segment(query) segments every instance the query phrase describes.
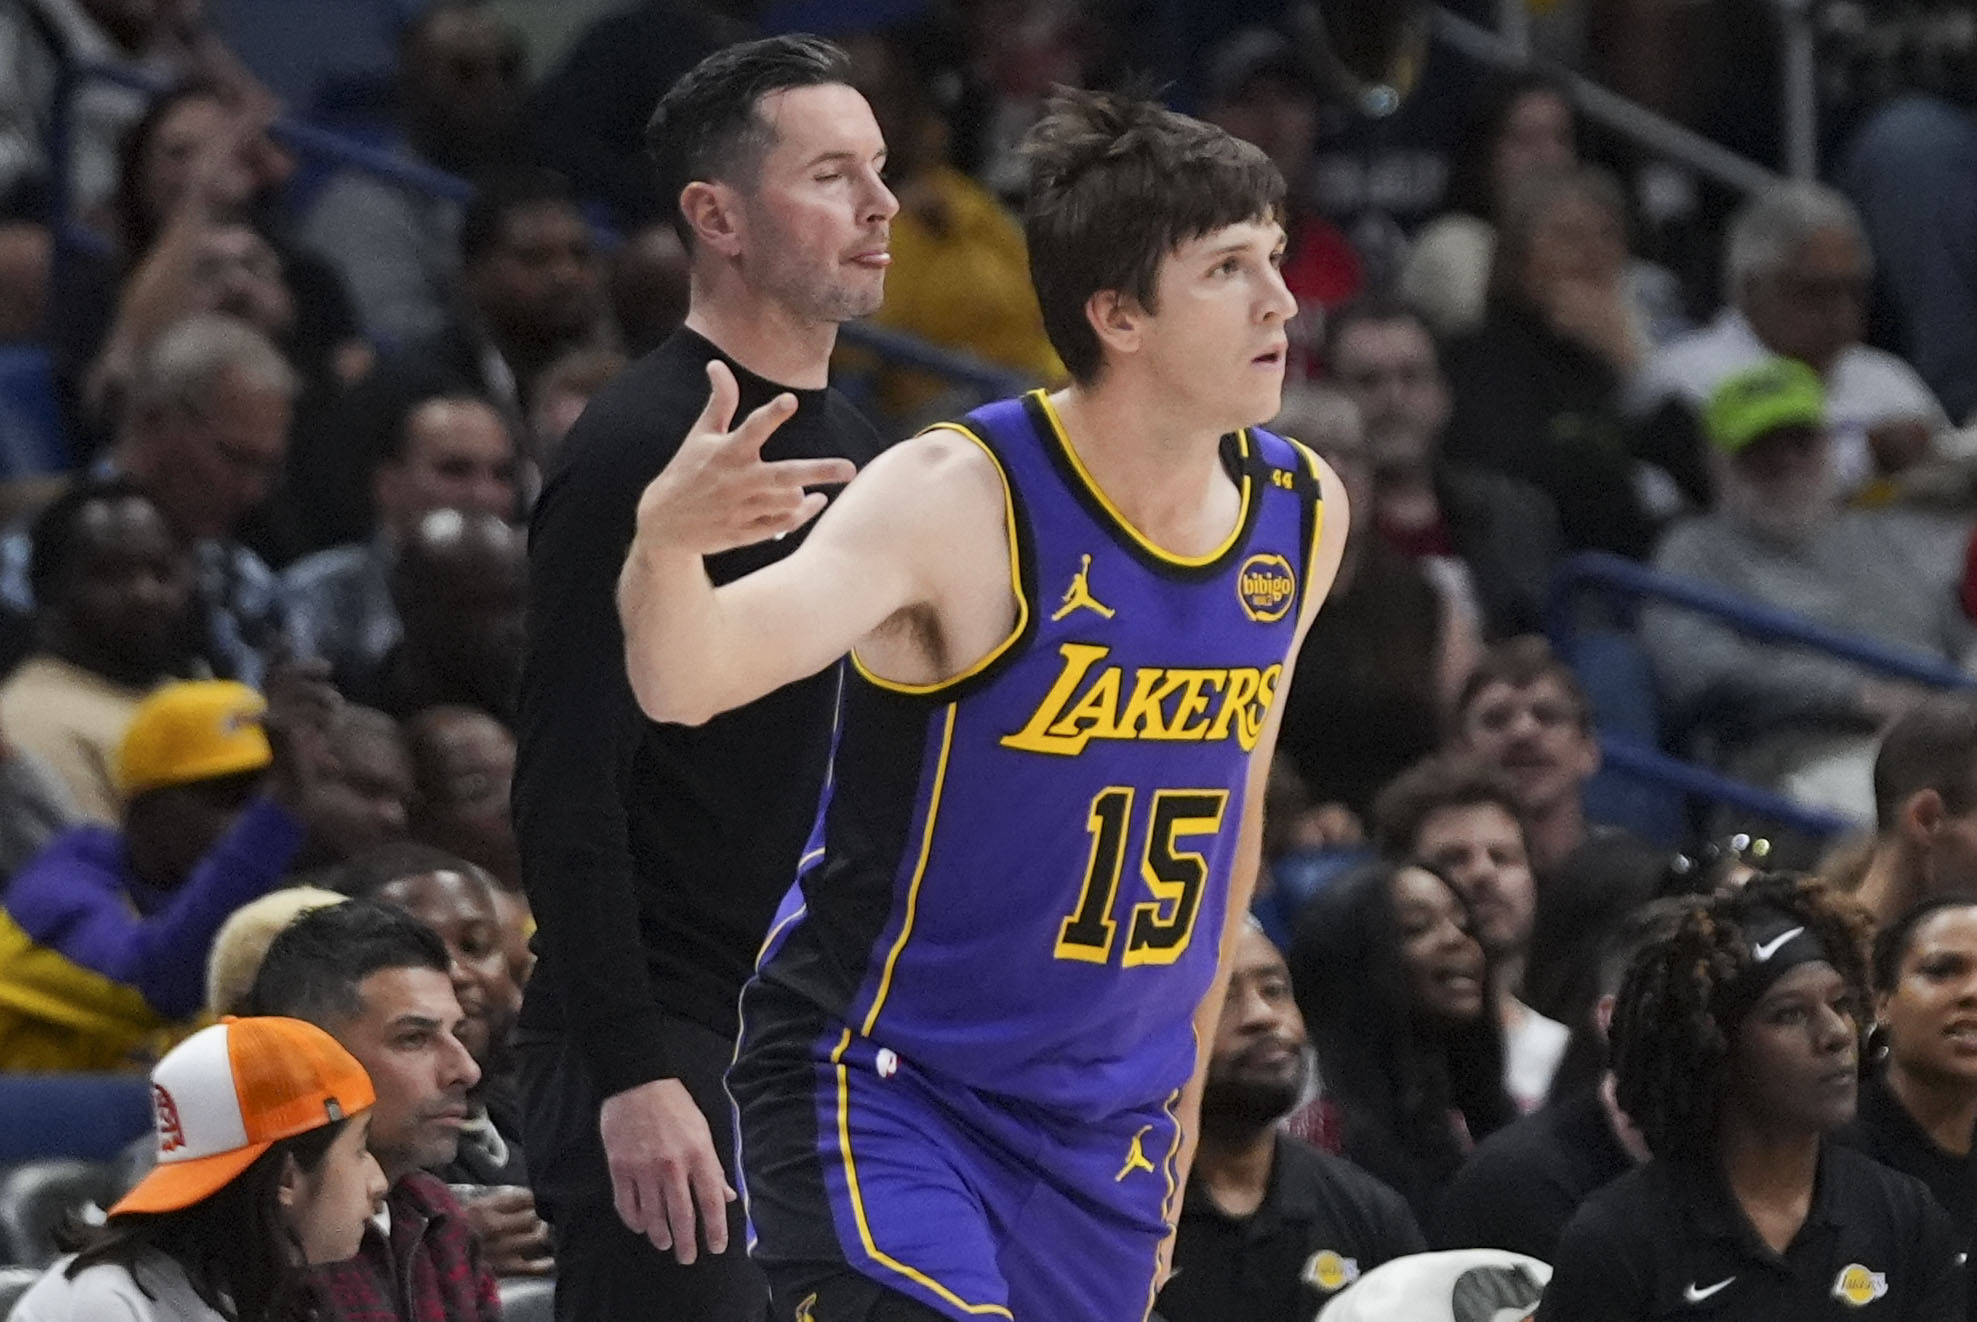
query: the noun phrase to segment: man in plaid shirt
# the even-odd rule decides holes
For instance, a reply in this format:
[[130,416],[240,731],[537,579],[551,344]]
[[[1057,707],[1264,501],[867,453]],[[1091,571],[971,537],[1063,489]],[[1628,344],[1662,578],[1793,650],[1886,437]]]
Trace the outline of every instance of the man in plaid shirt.
[[448,952],[436,934],[406,914],[373,902],[354,900],[307,913],[274,938],[248,998],[251,1012],[301,1018],[325,1029],[365,1066],[377,1090],[369,1144],[391,1185],[383,1212],[366,1231],[357,1257],[312,1271],[312,1286],[322,1316],[335,1322],[494,1322],[501,1317],[496,1285],[465,1212],[445,1184],[425,1171],[453,1160],[479,1070],[456,1034],[464,1016],[450,980]]

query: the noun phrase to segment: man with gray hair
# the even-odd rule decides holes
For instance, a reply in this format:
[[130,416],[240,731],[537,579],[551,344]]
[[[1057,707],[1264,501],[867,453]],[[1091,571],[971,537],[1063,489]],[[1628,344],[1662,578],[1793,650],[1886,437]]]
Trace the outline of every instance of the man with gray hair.
[[[283,467],[297,379],[281,353],[261,334],[233,318],[203,313],[181,321],[160,335],[143,355],[126,400],[113,447],[94,467],[96,476],[129,478],[156,506],[176,537],[193,548],[207,613],[208,653],[235,678],[258,685],[263,671],[262,650],[278,636],[279,615],[275,576],[257,555],[234,539],[236,524],[265,499]],[[0,537],[0,599],[23,610],[33,606],[27,571],[33,547],[25,528]]]
[[1834,478],[1842,490],[1854,490],[1874,476],[1899,472],[1928,456],[1933,435],[1947,426],[1947,417],[1921,377],[1899,357],[1861,344],[1873,259],[1858,214],[1842,194],[1821,184],[1783,183],[1751,200],[1734,218],[1727,236],[1722,295],[1726,306],[1710,326],[1672,341],[1648,360],[1630,391],[1630,406],[1644,415],[1672,396],[1700,413],[1724,380],[1775,355],[1800,360],[1819,374],[1824,387]]

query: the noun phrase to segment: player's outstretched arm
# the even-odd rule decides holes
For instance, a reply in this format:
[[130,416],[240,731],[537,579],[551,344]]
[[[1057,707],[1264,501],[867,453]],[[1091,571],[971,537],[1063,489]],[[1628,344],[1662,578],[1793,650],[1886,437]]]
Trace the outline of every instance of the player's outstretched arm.
[[896,445],[849,484],[795,554],[716,589],[706,572],[704,556],[799,528],[824,508],[825,497],[809,487],[845,481],[853,475],[848,461],[762,461],[759,450],[794,407],[775,400],[729,430],[736,392],[724,365],[713,363],[711,402],[675,458],[640,498],[637,532],[617,589],[631,685],[644,713],[656,720],[697,724],[828,666],[898,613],[938,595],[943,532],[985,521],[968,506],[993,499],[987,526],[999,527],[1000,489],[959,471],[989,462],[939,433]]

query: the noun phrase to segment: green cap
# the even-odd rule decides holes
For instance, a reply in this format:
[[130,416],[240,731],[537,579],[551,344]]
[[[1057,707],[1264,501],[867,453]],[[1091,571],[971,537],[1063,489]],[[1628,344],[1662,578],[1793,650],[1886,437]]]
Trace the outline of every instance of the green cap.
[[1797,360],[1779,357],[1731,376],[1721,383],[1705,406],[1703,422],[1709,439],[1727,454],[1738,454],[1767,433],[1783,427],[1821,427],[1824,423],[1825,390],[1815,371]]

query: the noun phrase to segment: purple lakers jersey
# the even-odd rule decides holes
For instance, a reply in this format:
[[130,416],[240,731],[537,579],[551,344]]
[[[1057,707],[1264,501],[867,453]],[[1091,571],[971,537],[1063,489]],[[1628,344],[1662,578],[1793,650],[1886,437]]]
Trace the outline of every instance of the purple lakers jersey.
[[1241,516],[1224,545],[1200,559],[1169,556],[1140,537],[1089,479],[1043,392],[983,407],[956,426],[995,459],[1006,485],[1012,581],[1021,606],[1007,642],[964,675],[923,688],[882,680],[851,659],[844,671],[831,771],[802,871],[765,946],[757,978],[796,995],[896,1058],[969,1086],[1075,1116],[1102,1115],[1172,1094],[1194,1068],[1193,1013],[1215,972],[1250,758],[1282,686],[1322,518],[1315,460],[1298,444],[1253,428],[1223,441],[1224,468],[1241,493]]

